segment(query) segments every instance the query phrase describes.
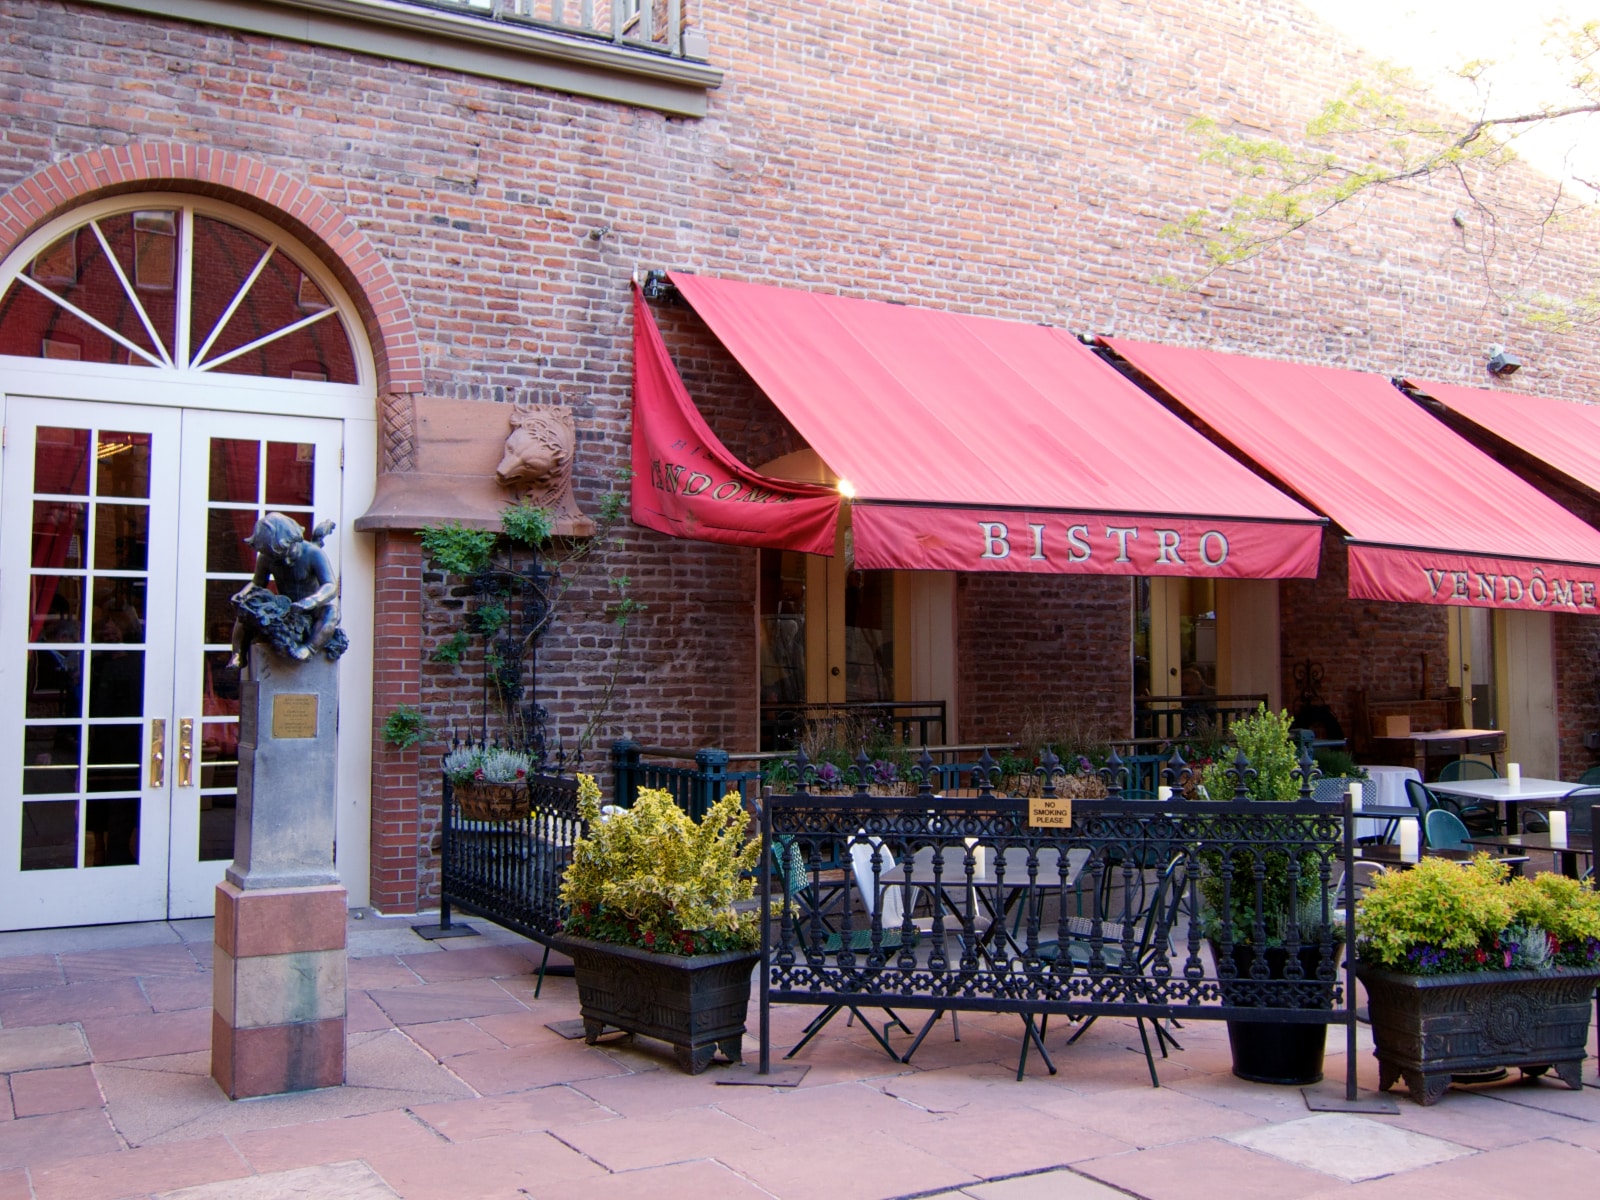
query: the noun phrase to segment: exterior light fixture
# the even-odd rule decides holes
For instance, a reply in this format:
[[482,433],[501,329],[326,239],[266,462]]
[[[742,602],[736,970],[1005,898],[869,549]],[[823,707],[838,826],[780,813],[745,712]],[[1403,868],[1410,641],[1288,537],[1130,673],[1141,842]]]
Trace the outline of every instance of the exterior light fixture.
[[854,499],[857,494],[856,487],[846,479],[839,479],[836,484],[836,488],[840,495],[847,499]]
[[1505,350],[1503,346],[1496,344],[1489,347],[1489,357],[1487,363],[1487,370],[1494,376],[1508,376],[1516,373],[1522,365],[1517,357]]

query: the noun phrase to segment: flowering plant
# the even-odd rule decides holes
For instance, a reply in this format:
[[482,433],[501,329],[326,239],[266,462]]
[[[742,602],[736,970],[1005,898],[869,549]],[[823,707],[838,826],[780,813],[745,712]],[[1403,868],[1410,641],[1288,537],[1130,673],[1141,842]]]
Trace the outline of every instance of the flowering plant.
[[1358,906],[1358,955],[1364,961],[1411,975],[1600,965],[1600,893],[1591,885],[1548,872],[1532,878],[1511,877],[1506,866],[1481,853],[1465,868],[1448,860],[1425,858],[1410,870],[1387,872],[1377,878]]
[[752,949],[760,942],[755,912],[736,912],[735,903],[751,898],[755,886],[751,873],[759,853],[759,842],[747,838],[747,820],[738,791],[730,791],[696,823],[664,789],[641,788],[632,808],[615,810],[602,820],[599,788],[591,776],[579,775],[578,805],[589,831],[574,843],[572,857],[560,894],[569,911],[562,931],[574,936],[681,955]]
[[455,786],[476,783],[515,783],[525,781],[531,768],[530,759],[526,754],[497,747],[469,746],[455,749],[446,754],[442,766],[445,774]]

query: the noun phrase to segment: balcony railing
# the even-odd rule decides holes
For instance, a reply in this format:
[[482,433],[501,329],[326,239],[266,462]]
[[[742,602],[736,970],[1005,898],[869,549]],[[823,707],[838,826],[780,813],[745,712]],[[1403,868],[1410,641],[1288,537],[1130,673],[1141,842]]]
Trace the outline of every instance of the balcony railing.
[[653,50],[674,56],[704,59],[707,53],[703,35],[687,26],[686,0],[397,0],[405,5],[458,13],[556,32],[600,39],[630,48]]

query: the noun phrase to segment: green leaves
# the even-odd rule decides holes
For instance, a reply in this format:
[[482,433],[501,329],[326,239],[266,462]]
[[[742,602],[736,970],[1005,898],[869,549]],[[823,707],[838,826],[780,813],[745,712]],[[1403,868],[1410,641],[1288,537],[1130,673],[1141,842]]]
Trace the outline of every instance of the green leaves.
[[384,740],[397,749],[404,750],[425,740],[433,734],[430,725],[421,710],[411,705],[399,705],[392,710],[385,721],[383,731]]
[[423,528],[420,532],[420,541],[423,549],[435,566],[444,571],[470,576],[487,566],[500,536],[493,531],[467,528],[456,522],[447,522],[440,526]]

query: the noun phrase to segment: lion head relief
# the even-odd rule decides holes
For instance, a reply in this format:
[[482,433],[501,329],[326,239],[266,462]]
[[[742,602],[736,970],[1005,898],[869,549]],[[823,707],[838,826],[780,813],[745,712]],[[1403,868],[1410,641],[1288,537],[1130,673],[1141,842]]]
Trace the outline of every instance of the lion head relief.
[[551,503],[569,481],[576,440],[571,410],[565,407],[517,404],[510,419],[511,432],[506,440],[502,459],[496,470],[496,477],[500,485],[526,491],[534,503]]

